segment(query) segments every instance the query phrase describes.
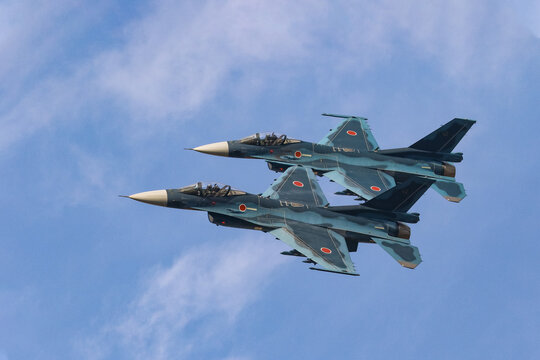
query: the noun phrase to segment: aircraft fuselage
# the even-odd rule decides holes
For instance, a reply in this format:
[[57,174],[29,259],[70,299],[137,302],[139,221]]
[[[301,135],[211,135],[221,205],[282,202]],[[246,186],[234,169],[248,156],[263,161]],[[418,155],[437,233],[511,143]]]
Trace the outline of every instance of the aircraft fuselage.
[[266,160],[272,163],[285,165],[283,169],[275,168],[276,171],[283,171],[286,167],[294,165],[301,165],[322,173],[329,171],[336,170],[344,166],[355,166],[382,170],[390,172],[403,173],[444,180],[453,181],[453,177],[445,176],[445,165],[438,162],[432,162],[393,156],[382,154],[376,151],[368,152],[350,148],[342,148],[306,142],[302,142],[275,146],[265,146],[241,144],[235,141],[228,141],[229,156],[241,158],[257,158]]
[[205,211],[210,214],[219,214],[239,220],[238,226],[234,226],[234,222],[220,224],[219,221],[215,222],[210,220],[218,225],[246,228],[246,222],[253,225],[252,229],[264,231],[276,228],[285,227],[288,222],[299,222],[334,230],[344,233],[351,233],[360,234],[359,238],[366,237],[374,237],[409,243],[410,227],[399,222],[363,216],[354,216],[335,212],[322,207],[316,207],[296,202],[271,199],[256,195],[250,194],[226,197],[202,197],[184,194],[175,189],[168,189],[167,194],[167,207]]

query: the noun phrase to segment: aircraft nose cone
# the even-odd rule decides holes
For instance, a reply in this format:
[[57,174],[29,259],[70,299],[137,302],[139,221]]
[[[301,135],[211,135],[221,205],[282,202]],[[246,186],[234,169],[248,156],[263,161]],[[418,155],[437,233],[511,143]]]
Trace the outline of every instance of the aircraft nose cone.
[[139,193],[128,196],[130,198],[134,200],[150,204],[162,206],[167,206],[168,197],[166,190],[156,190],[152,191],[143,192]]
[[214,143],[200,146],[193,149],[194,150],[203,153],[221,156],[229,156],[229,146],[227,142],[216,142],[218,143]]

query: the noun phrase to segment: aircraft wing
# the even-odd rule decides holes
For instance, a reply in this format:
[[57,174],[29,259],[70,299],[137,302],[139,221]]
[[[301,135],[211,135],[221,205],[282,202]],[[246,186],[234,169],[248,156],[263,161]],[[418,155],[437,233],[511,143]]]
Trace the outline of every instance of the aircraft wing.
[[389,175],[380,170],[367,168],[344,166],[338,168],[340,169],[324,173],[325,176],[362,197],[367,200],[369,200],[377,196],[387,190],[395,186],[395,180]]
[[261,196],[268,198],[287,201],[300,202],[304,204],[319,206],[324,206],[328,204],[327,200],[318,183],[313,171],[310,169],[299,166],[294,166],[287,169]]
[[343,236],[329,229],[298,222],[287,221],[287,226],[270,231],[277,238],[298,251],[308,258],[311,259],[323,267],[323,269],[313,268],[313,269],[352,275],[358,275],[355,270],[348,251],[346,242]]
[[379,146],[375,139],[367,122],[367,119],[359,117],[327,114],[322,115],[345,118],[336,129],[331,130],[329,134],[319,142],[319,144],[343,148],[351,148],[363,151],[373,151],[378,150]]

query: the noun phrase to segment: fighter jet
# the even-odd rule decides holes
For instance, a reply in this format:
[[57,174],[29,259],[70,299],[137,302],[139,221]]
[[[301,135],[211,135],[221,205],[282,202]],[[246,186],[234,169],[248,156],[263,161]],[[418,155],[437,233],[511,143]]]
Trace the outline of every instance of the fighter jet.
[[177,189],[158,190],[139,193],[127,197],[141,202],[173,208],[206,211],[210,222],[217,225],[245,229],[253,229],[269,233],[289,246],[294,250],[281,252],[285,255],[305,257],[304,262],[321,265],[310,269],[352,275],[358,275],[351,260],[350,253],[356,251],[359,243],[377,243],[404,267],[414,268],[422,261],[417,247],[410,245],[410,228],[403,222],[414,223],[419,220],[419,213],[407,213],[411,207],[434,182],[430,179],[414,177],[405,182],[361,205],[347,206],[330,206],[318,183],[312,170],[299,166],[294,166],[287,169],[264,193],[257,195],[234,189],[227,185],[198,183]]
[[335,117],[344,119],[338,127],[317,143],[307,142],[272,133],[260,133],[237,140],[209,144],[190,149],[203,153],[230,157],[264,159],[271,170],[281,172],[293,165],[300,165],[313,169],[317,175],[322,175],[348,189],[336,194],[345,195],[357,195],[359,200],[368,200],[391,188],[411,175],[429,178],[434,180],[432,187],[449,201],[459,202],[466,196],[463,184],[455,181],[456,168],[450,162],[462,162],[463,153],[451,152],[476,121],[456,118],[408,147],[383,150],[380,149],[367,123],[367,119],[362,117],[328,114],[321,115]]

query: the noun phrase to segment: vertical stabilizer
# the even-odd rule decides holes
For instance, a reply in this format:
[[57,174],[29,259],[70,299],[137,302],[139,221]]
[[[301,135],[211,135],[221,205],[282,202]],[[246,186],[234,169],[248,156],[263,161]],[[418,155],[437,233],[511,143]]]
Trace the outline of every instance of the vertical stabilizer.
[[442,153],[451,153],[453,150],[476,121],[467,119],[455,118],[410,146],[410,148],[431,152]]
[[434,180],[426,178],[412,176],[406,181],[395,186],[363,204],[364,206],[376,209],[397,212],[407,212],[420,198],[425,192],[434,182]]

